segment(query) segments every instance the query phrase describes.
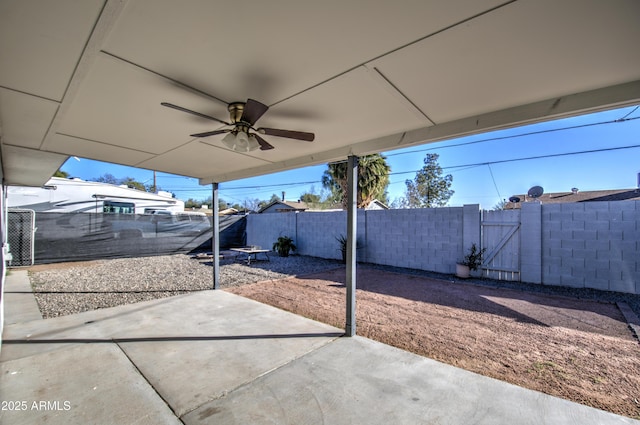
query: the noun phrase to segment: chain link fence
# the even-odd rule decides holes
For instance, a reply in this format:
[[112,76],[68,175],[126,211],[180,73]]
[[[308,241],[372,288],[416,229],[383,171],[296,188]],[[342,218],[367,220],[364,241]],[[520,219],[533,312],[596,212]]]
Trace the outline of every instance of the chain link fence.
[[9,249],[11,255],[10,266],[28,266],[34,264],[35,241],[35,211],[26,209],[9,209],[7,220],[7,233]]
[[[8,213],[8,242],[13,259],[8,265],[13,266],[25,266],[58,262],[173,254],[212,251],[212,217],[183,214],[172,215],[85,213],[63,213],[41,212],[36,213],[32,210],[10,209]],[[226,216],[220,218],[220,249],[246,245],[246,216]]]

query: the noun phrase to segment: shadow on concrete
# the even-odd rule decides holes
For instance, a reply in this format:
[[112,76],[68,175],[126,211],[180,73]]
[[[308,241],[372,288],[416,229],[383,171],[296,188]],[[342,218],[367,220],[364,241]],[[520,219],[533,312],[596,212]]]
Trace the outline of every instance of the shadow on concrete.
[[240,340],[275,339],[315,338],[334,338],[343,336],[344,333],[307,333],[285,334],[244,335],[216,336],[188,336],[166,337],[146,337],[124,338],[59,338],[49,339],[19,340],[13,339],[3,340],[3,344],[18,344],[22,345],[37,344],[71,344],[86,343],[90,344],[99,343],[121,343],[144,342],[179,342],[202,341],[217,341]]

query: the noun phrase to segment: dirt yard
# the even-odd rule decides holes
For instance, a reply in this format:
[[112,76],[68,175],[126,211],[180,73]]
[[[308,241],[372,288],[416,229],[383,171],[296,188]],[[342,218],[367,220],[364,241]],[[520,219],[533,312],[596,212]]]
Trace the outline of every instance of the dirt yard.
[[[449,282],[370,269],[361,266],[358,273],[357,306],[357,334],[471,371],[528,388],[640,420],[640,345],[615,304],[581,300]],[[345,305],[344,268],[298,278],[258,283],[227,289],[231,292],[342,328],[345,321]]]

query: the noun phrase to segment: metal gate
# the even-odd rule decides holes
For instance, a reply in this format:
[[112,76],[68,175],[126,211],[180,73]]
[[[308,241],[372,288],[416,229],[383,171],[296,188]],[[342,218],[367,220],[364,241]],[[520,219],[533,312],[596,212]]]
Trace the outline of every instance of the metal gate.
[[10,266],[28,266],[34,264],[34,254],[35,224],[35,211],[24,209],[9,209],[7,220],[7,234],[9,247],[9,251],[11,255]]
[[512,281],[520,281],[520,210],[503,210],[501,211],[484,211],[482,221],[482,245],[486,250],[482,263],[483,276],[493,279]]

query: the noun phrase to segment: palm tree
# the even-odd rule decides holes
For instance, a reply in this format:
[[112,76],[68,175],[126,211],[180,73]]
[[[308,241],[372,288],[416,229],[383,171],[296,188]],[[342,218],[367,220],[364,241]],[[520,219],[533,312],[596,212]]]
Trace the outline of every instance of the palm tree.
[[[390,166],[386,162],[386,158],[380,154],[374,154],[365,156],[359,158],[358,173],[358,185],[357,208],[365,208],[375,199],[386,202],[386,191],[389,181]],[[346,210],[347,204],[347,184],[348,164],[345,162],[330,163],[322,176],[322,182],[323,186],[331,191],[330,197],[333,201],[341,203]]]

